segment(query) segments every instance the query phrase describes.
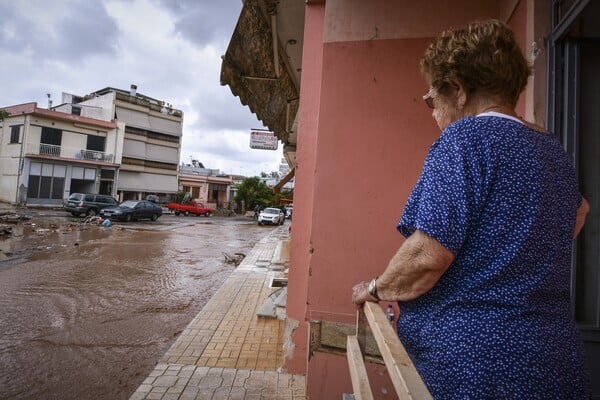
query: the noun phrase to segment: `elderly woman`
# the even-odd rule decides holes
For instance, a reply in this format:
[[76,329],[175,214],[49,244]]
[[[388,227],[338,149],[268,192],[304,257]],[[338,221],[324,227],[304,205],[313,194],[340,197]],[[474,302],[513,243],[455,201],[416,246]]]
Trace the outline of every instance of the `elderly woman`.
[[569,159],[554,136],[522,121],[514,111],[518,98],[526,85],[530,70],[509,28],[500,21],[488,20],[445,32],[428,47],[421,61],[421,69],[430,88],[424,99],[442,132],[429,151],[421,175],[406,204],[398,229],[407,238],[379,277],[356,285],[353,290],[353,302],[359,305],[367,301],[399,301],[398,333],[418,370],[435,399],[580,399],[589,397],[589,378],[584,363],[583,347],[571,311],[569,289],[572,241],[583,225],[588,205],[579,193],[576,175]]

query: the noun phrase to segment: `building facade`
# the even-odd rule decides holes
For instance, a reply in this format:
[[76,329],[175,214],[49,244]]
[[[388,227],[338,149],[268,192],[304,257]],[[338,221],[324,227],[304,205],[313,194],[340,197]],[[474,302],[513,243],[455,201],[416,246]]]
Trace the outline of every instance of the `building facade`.
[[[294,199],[294,221],[288,282],[286,358],[283,368],[294,373],[307,373],[308,397],[318,399],[340,398],[341,394],[353,392],[344,351],[346,334],[353,331],[356,316],[350,290],[356,282],[367,281],[380,273],[403,240],[394,228],[421,169],[427,151],[440,132],[420,98],[429,90],[418,69],[419,60],[432,38],[448,27],[463,25],[475,19],[496,18],[508,23],[512,28],[534,72],[516,110],[528,120],[547,127],[560,138],[578,172],[581,190],[592,206],[585,228],[574,244],[571,283],[574,312],[585,344],[592,376],[600,376],[600,233],[599,122],[596,111],[600,105],[600,25],[600,2],[591,0],[457,0],[449,7],[446,1],[413,2],[326,0],[308,0],[304,2],[280,2],[269,0],[244,1],[243,8],[222,64],[221,79],[284,143],[284,154],[295,174]],[[369,376],[376,398],[389,398],[390,386],[385,367],[368,363]],[[593,394],[600,399],[600,382],[593,381]]]
[[232,179],[230,176],[221,174],[219,170],[210,169],[185,165],[180,165],[179,170],[179,180],[180,192],[189,193],[190,198],[203,204],[207,207],[215,210],[223,208],[228,209],[232,198],[230,198],[230,188],[232,184]]
[[119,132],[122,143],[121,163],[116,191],[119,200],[142,199],[150,193],[163,198],[176,194],[178,187],[177,177],[183,127],[183,112],[174,108],[162,101],[137,93],[137,86],[132,84],[129,91],[107,87],[82,97],[65,106],[80,108],[82,112],[101,112],[103,116],[123,126]]
[[115,181],[118,174],[120,160],[119,149],[118,127],[116,122],[92,118],[41,108],[35,102],[3,108],[10,115],[0,123],[0,201],[16,204],[39,205],[60,205],[71,192],[99,193],[115,195]]

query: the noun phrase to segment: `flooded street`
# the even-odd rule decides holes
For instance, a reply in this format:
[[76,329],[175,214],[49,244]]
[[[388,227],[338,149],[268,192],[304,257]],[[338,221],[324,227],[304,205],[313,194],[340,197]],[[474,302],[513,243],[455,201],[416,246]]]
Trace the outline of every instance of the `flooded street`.
[[59,219],[49,228],[16,226],[13,240],[0,239],[0,248],[4,254],[16,254],[24,250],[30,257],[12,262],[0,261],[0,399],[127,399],[144,379],[178,335],[206,303],[235,267],[222,254],[247,253],[271,229],[257,226],[253,221],[230,218],[177,217],[165,215],[156,222],[129,224],[129,229],[120,229],[127,224],[81,229],[66,227]]

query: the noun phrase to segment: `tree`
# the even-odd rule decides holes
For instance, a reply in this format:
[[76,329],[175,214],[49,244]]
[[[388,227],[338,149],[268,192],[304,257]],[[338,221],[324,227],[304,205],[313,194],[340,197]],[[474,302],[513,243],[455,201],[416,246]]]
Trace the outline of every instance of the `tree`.
[[275,195],[271,189],[258,177],[251,177],[243,180],[239,187],[234,200],[239,204],[243,201],[247,209],[252,209],[257,205],[263,207],[276,204],[276,200]]
[[8,112],[3,109],[0,109],[0,121],[2,121],[10,115]]

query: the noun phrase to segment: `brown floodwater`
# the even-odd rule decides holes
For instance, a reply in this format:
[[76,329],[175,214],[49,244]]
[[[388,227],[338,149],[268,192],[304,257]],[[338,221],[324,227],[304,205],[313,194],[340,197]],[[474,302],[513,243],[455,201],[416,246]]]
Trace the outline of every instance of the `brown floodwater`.
[[178,335],[206,303],[235,267],[226,261],[223,253],[246,253],[270,231],[249,221],[223,218],[179,218],[164,216],[155,224],[131,224],[148,230],[120,229],[117,224],[109,228],[72,226],[57,223],[44,227],[29,224],[14,226],[13,239],[0,241],[0,296],[0,399],[127,399],[146,377]]

